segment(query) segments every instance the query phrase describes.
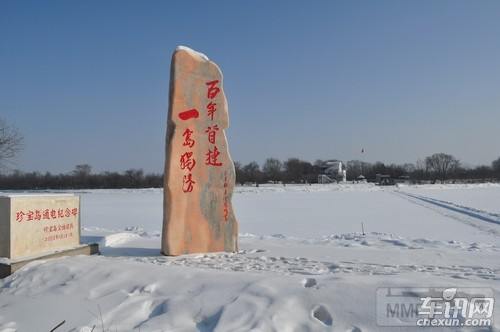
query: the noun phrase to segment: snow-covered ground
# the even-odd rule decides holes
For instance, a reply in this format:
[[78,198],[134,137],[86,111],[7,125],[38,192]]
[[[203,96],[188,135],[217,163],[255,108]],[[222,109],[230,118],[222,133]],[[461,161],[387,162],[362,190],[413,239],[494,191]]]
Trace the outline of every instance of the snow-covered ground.
[[[377,325],[375,290],[380,287],[486,287],[492,289],[496,298],[494,327],[476,331],[500,331],[500,184],[379,187],[368,184],[238,187],[233,198],[235,211],[240,224],[240,252],[165,257],[159,254],[162,208],[162,191],[157,189],[137,190],[81,190],[83,242],[99,242],[103,256],[64,258],[35,262],[0,282],[0,331],[47,331],[65,321],[56,331],[341,331],[410,331],[408,327],[387,327]],[[437,332],[441,328],[428,328]]]

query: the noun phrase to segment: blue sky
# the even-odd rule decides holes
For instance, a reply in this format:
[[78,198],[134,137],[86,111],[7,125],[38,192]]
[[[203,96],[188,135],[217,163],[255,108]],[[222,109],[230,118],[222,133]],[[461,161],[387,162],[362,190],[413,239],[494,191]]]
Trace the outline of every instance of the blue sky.
[[500,155],[500,1],[93,1],[4,1],[0,2],[0,117],[19,128],[25,137],[25,149],[16,161],[17,168],[27,171],[68,172],[79,163],[90,163],[96,171],[141,168],[159,173],[163,168],[170,58],[176,45],[186,45],[204,53],[220,65],[224,74],[231,121],[228,136],[233,159],[246,163],[255,160],[259,163],[272,156],[282,159],[295,156],[307,160],[337,158],[342,160],[361,159],[368,161],[411,162],[435,152],[448,152],[470,165],[489,163]]

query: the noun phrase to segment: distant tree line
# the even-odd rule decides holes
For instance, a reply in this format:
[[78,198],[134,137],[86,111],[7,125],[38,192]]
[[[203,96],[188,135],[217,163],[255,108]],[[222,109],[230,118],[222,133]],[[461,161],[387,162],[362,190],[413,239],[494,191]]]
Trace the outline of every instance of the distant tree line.
[[[116,172],[102,172],[98,174],[92,173],[92,167],[87,164],[77,165],[72,172],[65,174],[57,174],[33,172],[27,173],[16,171],[6,174],[2,173],[23,147],[23,137],[16,128],[7,124],[4,120],[0,118],[0,190],[63,189],[126,188],[157,188],[163,186],[163,174],[146,174],[140,169],[130,169],[120,173]],[[385,164],[381,162],[370,163],[358,160],[352,160],[345,163],[348,181],[357,181],[361,175],[369,181],[375,181],[378,174],[388,176],[393,179],[404,179],[411,182],[417,183],[425,181],[435,182],[456,181],[473,181],[477,182],[496,181],[500,180],[500,157],[488,165],[483,165],[471,168],[463,166],[458,159],[451,155],[443,153],[437,153],[415,163],[397,164]],[[315,183],[324,171],[325,161],[317,160],[313,163],[295,158],[290,158],[284,161],[274,158],[268,158],[261,167],[257,162],[251,162],[245,165],[235,161],[236,179],[237,184],[285,183]]]
[[[470,168],[462,166],[458,159],[449,154],[437,153],[415,163],[395,164],[385,164],[381,162],[370,163],[358,160],[352,160],[345,163],[348,181],[356,181],[361,174],[369,181],[375,181],[377,174],[387,175],[394,179],[403,178],[415,183],[423,182],[468,181],[483,182],[500,180],[500,157],[488,165]],[[0,190],[62,189],[95,189],[142,188],[161,188],[163,184],[163,174],[146,174],[140,169],[131,169],[120,173],[116,172],[102,172],[98,174],[93,173],[90,165],[77,165],[72,172],[65,174],[40,173],[36,172],[24,173],[19,171],[15,171],[8,174],[0,174]],[[284,161],[274,158],[268,158],[261,166],[256,162],[251,162],[245,165],[235,161],[236,182],[241,185],[256,185],[266,183],[316,183],[320,174],[324,171],[324,160],[317,160],[313,163],[295,158],[290,158]]]
[[[500,157],[488,165],[484,165],[471,168],[462,166],[459,160],[451,155],[443,153],[437,153],[415,163],[393,164],[386,164],[382,162],[371,163],[358,160],[352,160],[345,162],[348,181],[356,181],[361,174],[369,181],[375,181],[377,174],[387,175],[395,179],[403,177],[409,181],[416,183],[424,181],[437,182],[444,182],[450,180],[476,181],[480,182],[500,180]],[[240,184],[277,182],[288,183],[315,183],[324,170],[324,160],[317,160],[313,163],[295,158],[291,158],[283,162],[274,158],[268,158],[261,167],[255,161],[245,165],[237,162],[235,164],[237,182]]]
[[267,158],[261,168],[257,162],[251,162],[247,165],[243,165],[239,162],[235,162],[236,178],[237,183],[241,184],[250,183],[267,183],[271,182],[294,183],[312,183],[317,182],[318,175],[321,174],[323,161],[319,160],[312,164],[307,161],[301,160],[297,158],[291,158],[283,162],[274,158]]
[[143,170],[137,169],[131,169],[120,173],[116,172],[104,172],[97,174],[93,174],[91,166],[85,164],[76,166],[74,171],[67,174],[57,174],[32,172],[26,173],[15,171],[9,174],[0,175],[0,190],[19,190],[42,189],[102,189],[139,188],[158,188],[163,186],[163,175],[157,174],[144,174]]

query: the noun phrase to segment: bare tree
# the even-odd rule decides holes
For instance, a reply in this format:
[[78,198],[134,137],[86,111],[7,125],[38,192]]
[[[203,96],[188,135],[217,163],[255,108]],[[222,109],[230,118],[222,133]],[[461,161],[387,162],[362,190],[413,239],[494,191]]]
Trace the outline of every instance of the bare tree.
[[92,168],[90,165],[86,164],[78,164],[80,165],[76,165],[74,171],[73,169],[73,174],[78,177],[87,177],[91,174],[92,170]]
[[460,163],[456,158],[451,155],[443,153],[437,153],[430,156],[425,159],[426,168],[430,171],[435,175],[435,179],[440,179],[442,183],[446,180],[450,172],[451,172],[458,168]]
[[417,168],[414,164],[410,163],[406,163],[401,166],[405,173],[408,174],[414,173],[417,169]]
[[8,125],[5,121],[0,118],[0,168],[5,167],[7,162],[16,156],[18,152],[20,152],[23,146],[23,137],[16,128]]
[[245,176],[245,181],[243,182],[251,181],[249,182],[254,182],[258,184],[261,180],[262,174],[260,170],[260,166],[255,162],[250,162],[250,163],[244,166],[243,166],[242,170]]
[[492,166],[493,170],[500,172],[500,156],[499,158],[495,160],[492,162]]
[[499,158],[492,162],[492,169],[494,173],[499,179],[500,177],[500,156]]
[[267,158],[262,168],[262,170],[267,179],[273,181],[277,181],[281,180],[282,171],[283,165],[281,161],[277,159],[273,158]]

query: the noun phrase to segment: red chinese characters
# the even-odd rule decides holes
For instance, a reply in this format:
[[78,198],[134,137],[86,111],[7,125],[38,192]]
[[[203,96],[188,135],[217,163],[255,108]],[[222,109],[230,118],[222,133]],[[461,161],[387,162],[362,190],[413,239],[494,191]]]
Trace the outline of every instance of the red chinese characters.
[[48,236],[44,238],[45,243],[46,242],[50,242],[58,240],[63,240],[68,238],[72,238],[73,237],[73,233],[71,232],[69,233],[57,234]]
[[192,178],[192,174],[190,173],[186,175],[184,175],[183,182],[183,190],[185,193],[190,192],[192,192],[194,188],[194,184],[196,183]]
[[[193,175],[194,170],[197,164],[194,151],[196,144],[196,134],[193,127],[188,127],[182,132],[183,140],[183,149],[179,157],[179,168],[184,171],[182,185],[182,192],[189,193],[193,191],[196,185],[196,181]],[[207,135],[208,143],[211,145],[205,155],[205,165],[212,166],[222,166],[222,162],[219,159],[221,154],[216,145],[219,128],[217,124],[210,124],[205,131]],[[210,121],[214,121],[217,109],[217,104],[215,99],[221,91],[219,84],[219,80],[213,80],[206,83],[207,89],[206,95],[208,99],[208,103],[206,107],[207,115]],[[179,118],[184,121],[199,118],[199,112],[195,109],[189,109],[179,113]]]
[[211,121],[215,120],[214,119],[215,112],[217,111],[216,104],[217,103],[209,102],[209,104],[207,106],[207,114],[209,118],[210,116]]
[[194,167],[195,167],[196,163],[195,159],[193,157],[193,152],[185,152],[185,153],[181,155],[180,162],[180,168],[184,170],[185,169],[189,170],[191,172]]
[[212,125],[214,126],[209,126],[205,131],[208,135],[208,139],[209,143],[214,144],[216,143],[216,135],[219,130],[218,126],[216,125]]
[[48,235],[44,237],[44,241],[46,242],[50,242],[58,240],[62,240],[73,237],[73,233],[74,225],[71,223],[67,223],[65,224],[61,224],[48,226],[44,226],[43,231]]
[[212,80],[214,81],[207,82],[206,85],[208,86],[207,93],[207,98],[210,99],[214,99],[220,91],[220,88],[216,86],[219,82],[219,80]]
[[207,114],[210,118],[212,122],[214,119],[215,112],[217,111],[217,104],[213,101],[220,91],[220,88],[216,86],[219,82],[219,80],[216,80],[205,83],[208,87],[207,92],[207,98],[209,99],[209,103],[207,105]]
[[78,215],[78,208],[68,208],[64,209],[57,209],[59,210],[51,209],[43,209],[39,210],[37,209],[33,210],[21,211],[16,211],[16,222],[36,221],[49,220],[74,217]]
[[72,223],[68,223],[66,224],[62,224],[49,226],[45,226],[43,229],[45,233],[59,232],[67,230],[71,230],[75,227],[74,226]]
[[[220,153],[216,145],[216,137],[219,130],[217,123],[213,125],[208,127],[205,131],[208,135],[208,142],[213,145],[213,148],[209,148],[208,152],[206,154],[205,164],[209,166],[215,166],[217,167],[222,166],[222,162],[218,160]],[[218,86],[219,80],[214,80],[206,83],[208,88],[207,91],[207,98],[209,99],[209,103],[207,105],[207,115],[212,122],[214,120],[214,116],[217,109],[216,104],[213,99],[219,94],[220,90]]]
[[[62,240],[73,237],[74,223],[65,223],[63,224],[59,224],[47,226],[43,228],[44,233],[46,233],[44,239],[45,242],[50,242],[60,240]],[[66,215],[66,211],[69,211],[72,215],[75,209],[67,209],[63,211]]]
[[199,112],[195,109],[189,109],[191,110],[184,111],[179,113],[179,117],[180,119],[185,121],[191,119],[191,118],[195,118],[195,119],[199,117]]
[[195,141],[196,140],[192,139],[192,136],[194,132],[188,128],[187,127],[183,134],[184,139],[183,146],[188,146],[189,148],[193,148]]
[[25,214],[23,211],[20,211],[16,212],[16,221],[18,222],[22,222],[24,220]]
[[222,166],[222,163],[218,161],[218,156],[219,158],[220,153],[216,146],[214,146],[213,150],[209,150],[206,154],[206,157],[205,164],[211,166]]
[[224,176],[224,192],[223,205],[224,221],[228,222],[229,212],[229,207],[228,188],[227,173],[225,173]]
[[[183,146],[187,148],[188,150],[182,153],[179,160],[179,164],[181,169],[187,171],[183,177],[183,182],[182,189],[184,193],[189,193],[193,191],[195,182],[192,178],[192,172],[196,165],[196,161],[193,156],[194,154],[192,150],[196,143],[195,139],[193,138],[194,132],[191,128],[186,128],[182,135],[184,137]],[[199,114],[196,109],[192,109],[187,111],[181,112],[179,116],[183,120],[187,120],[192,118],[197,119]]]

